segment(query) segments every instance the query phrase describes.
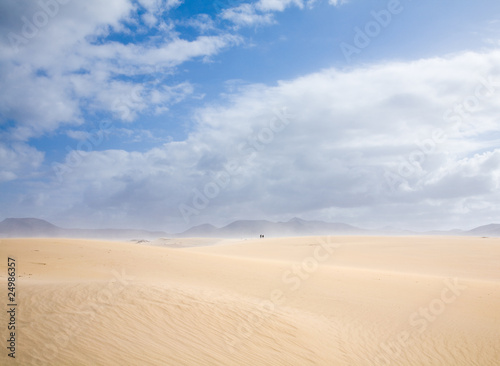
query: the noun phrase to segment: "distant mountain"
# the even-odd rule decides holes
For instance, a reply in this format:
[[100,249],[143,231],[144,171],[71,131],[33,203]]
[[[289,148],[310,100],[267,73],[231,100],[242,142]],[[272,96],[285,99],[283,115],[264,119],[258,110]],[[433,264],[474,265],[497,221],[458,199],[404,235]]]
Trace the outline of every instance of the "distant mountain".
[[500,236],[500,224],[491,224],[487,225],[484,225],[468,231],[466,233],[467,235],[482,236],[492,236],[490,237]]
[[197,226],[177,235],[181,237],[195,236],[216,237],[257,237],[261,234],[269,237],[284,236],[328,235],[330,234],[343,235],[365,235],[370,233],[370,231],[355,227],[347,224],[339,223],[330,223],[319,221],[308,221],[297,218],[294,218],[286,222],[272,222],[264,220],[241,220],[235,221],[221,228],[217,228],[211,225],[203,225]]
[[147,239],[154,239],[161,237],[168,236],[165,232],[159,231],[151,231],[127,229],[69,229],[56,226],[44,220],[33,218],[8,218],[0,222],[0,237],[55,237],[86,238],[116,240]]
[[213,236],[215,237],[218,235],[214,235],[219,229],[214,226],[210,224],[204,224],[202,225],[196,226],[189,229],[180,234],[175,235],[181,237],[209,237]]
[[[262,234],[266,234],[269,236],[286,236],[287,232],[280,228],[280,223],[275,223],[263,220],[239,220],[230,224],[219,229],[217,233],[224,237],[256,237]],[[279,228],[282,231],[278,232]]]
[[492,224],[478,227],[468,231],[463,231],[458,229],[446,231],[415,232],[389,227],[378,230],[369,230],[342,223],[331,223],[320,221],[309,221],[298,218],[294,218],[286,222],[272,222],[264,220],[238,220],[220,228],[207,224],[196,226],[176,235],[170,235],[162,231],[152,231],[128,229],[71,229],[58,227],[44,220],[33,218],[8,218],[0,222],[0,237],[58,237],[118,240],[146,239],[150,240],[165,237],[211,237],[228,238],[257,237],[262,234],[268,237],[291,236],[326,235],[457,235],[495,237],[500,237],[500,224]]
[[273,222],[262,220],[238,220],[220,228],[207,224],[194,227],[182,233],[175,235],[179,237],[226,237],[230,238],[247,237],[258,237],[261,233],[267,237],[290,236],[325,235],[383,235],[396,236],[419,235],[458,236],[479,236],[500,237],[500,224],[492,224],[480,227],[467,231],[457,229],[445,231],[437,231],[418,232],[390,227],[386,227],[376,230],[369,230],[342,223],[331,223],[320,221],[309,221],[298,218],[294,218],[286,222]]
[[62,229],[44,220],[33,218],[8,218],[0,222],[0,236],[3,237],[20,237],[18,236],[35,237],[39,236],[50,237],[58,236]]

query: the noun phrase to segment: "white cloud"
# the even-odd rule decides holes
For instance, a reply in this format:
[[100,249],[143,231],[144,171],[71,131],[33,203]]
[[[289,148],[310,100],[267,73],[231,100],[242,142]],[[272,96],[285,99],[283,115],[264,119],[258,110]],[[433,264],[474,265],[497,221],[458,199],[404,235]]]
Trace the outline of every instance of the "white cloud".
[[178,24],[190,26],[200,30],[200,32],[204,33],[215,29],[215,24],[214,20],[208,15],[206,14],[198,14],[198,15],[190,19],[182,21],[178,21]]
[[348,2],[350,0],[329,0],[329,4],[336,6],[344,4]]
[[282,12],[288,7],[294,5],[300,8],[304,8],[304,4],[303,0],[260,0],[256,3],[255,7],[261,11],[267,12],[272,11],[277,11]]
[[[253,3],[244,3],[234,7],[222,10],[221,17],[232,22],[238,26],[247,26],[271,24],[275,22],[273,12],[283,12],[286,8],[295,6],[303,10],[304,6],[304,0],[260,0]],[[313,5],[309,1],[308,5]]]
[[[179,210],[179,204],[192,206],[196,192],[213,192],[214,183],[223,187],[198,214],[190,217],[190,224],[209,222],[220,224],[240,218],[268,218],[278,220],[298,216],[372,226],[384,226],[388,223],[405,226],[413,221],[413,228],[460,225],[467,228],[486,223],[499,215],[500,152],[495,133],[499,128],[500,94],[499,51],[484,54],[466,53],[449,57],[383,64],[346,71],[329,69],[272,86],[258,85],[242,86],[230,96],[226,106],[209,105],[195,112],[196,127],[186,141],[165,143],[162,147],[143,152],[108,151],[73,152],[67,156],[65,165],[71,171],[45,191],[55,216],[99,221],[109,217],[109,224],[134,223],[177,230],[187,226]],[[385,176],[388,171],[400,178],[394,190]],[[428,144],[439,129],[448,137]],[[233,172],[227,186],[222,178],[227,169]],[[400,177],[399,170],[409,164],[411,170]],[[64,196],[64,204],[60,203],[59,194]],[[476,94],[481,96],[473,103]]]
[[224,10],[221,15],[223,19],[229,20],[238,25],[250,26],[251,25],[260,25],[269,24],[273,22],[273,17],[271,13],[267,13],[261,14],[257,13],[254,5],[245,3],[237,7]]
[[44,159],[44,153],[41,152],[25,144],[19,143],[10,144],[10,145],[0,142],[0,182],[14,180],[20,177],[27,178],[40,167]]
[[[91,0],[84,2],[69,2],[64,5],[55,5],[46,9],[37,2],[25,1],[1,3],[0,13],[8,14],[7,21],[0,24],[0,30],[5,34],[16,35],[13,39],[22,41],[14,48],[7,37],[0,39],[0,77],[3,81],[2,87],[10,92],[2,94],[0,101],[3,121],[13,120],[17,122],[9,137],[14,140],[23,141],[57,130],[61,126],[78,126],[85,122],[83,112],[109,112],[126,121],[133,121],[138,114],[150,111],[160,113],[192,92],[192,87],[185,83],[158,88],[163,78],[174,72],[175,67],[189,60],[214,56],[224,48],[234,46],[241,41],[239,37],[228,34],[203,35],[189,41],[181,38],[164,19],[166,11],[180,4],[180,1],[139,1],[146,10],[146,25],[156,26],[161,37],[138,44],[125,44],[103,41],[99,38],[113,32],[127,32],[127,25],[136,22],[136,6],[130,0],[112,0],[105,2]],[[143,81],[137,81],[137,76],[142,76]]]

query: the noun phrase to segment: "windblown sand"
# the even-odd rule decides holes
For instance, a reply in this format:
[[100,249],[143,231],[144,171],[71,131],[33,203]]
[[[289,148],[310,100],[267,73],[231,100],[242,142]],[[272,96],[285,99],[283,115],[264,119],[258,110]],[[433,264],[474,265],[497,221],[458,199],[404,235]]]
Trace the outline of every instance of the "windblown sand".
[[[191,239],[175,239],[175,248],[159,247],[128,243],[65,239],[1,239],[0,244],[2,256],[0,270],[2,308],[0,322],[2,342],[0,365],[327,365],[500,365],[500,239],[447,237],[302,237],[253,240],[225,240],[211,246],[187,248]],[[7,260],[8,256],[15,258],[17,265],[16,359],[7,356]]]

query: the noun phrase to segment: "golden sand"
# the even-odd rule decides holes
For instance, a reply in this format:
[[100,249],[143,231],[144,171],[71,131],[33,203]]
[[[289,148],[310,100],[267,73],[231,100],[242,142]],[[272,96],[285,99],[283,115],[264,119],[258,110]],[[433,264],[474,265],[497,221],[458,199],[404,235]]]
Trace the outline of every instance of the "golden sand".
[[[223,240],[212,246],[185,248],[191,244],[199,245],[203,239],[174,239],[176,248],[158,247],[128,243],[67,239],[1,239],[0,290],[3,308],[0,318],[2,341],[0,365],[341,365],[500,365],[500,239],[449,237],[303,237],[253,240]],[[16,260],[15,359],[8,356],[9,320],[7,292],[8,256]]]

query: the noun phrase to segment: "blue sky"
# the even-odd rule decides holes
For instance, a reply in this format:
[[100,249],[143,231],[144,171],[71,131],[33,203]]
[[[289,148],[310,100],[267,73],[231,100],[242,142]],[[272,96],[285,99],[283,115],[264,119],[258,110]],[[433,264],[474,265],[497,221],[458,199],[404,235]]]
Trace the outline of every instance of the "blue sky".
[[79,2],[75,0],[2,1],[0,5],[0,186],[0,217],[41,217],[62,226],[148,228],[175,232],[203,223],[222,225],[238,219],[288,220],[293,217],[343,222],[373,228],[389,225],[415,229],[467,228],[499,221],[500,152],[498,145],[500,82],[500,3],[496,1],[461,1],[261,0],[257,1],[121,0]]

